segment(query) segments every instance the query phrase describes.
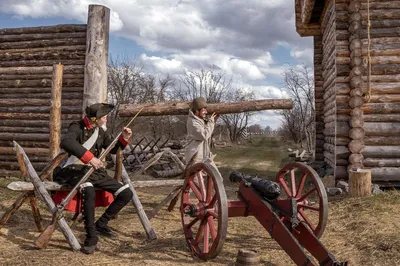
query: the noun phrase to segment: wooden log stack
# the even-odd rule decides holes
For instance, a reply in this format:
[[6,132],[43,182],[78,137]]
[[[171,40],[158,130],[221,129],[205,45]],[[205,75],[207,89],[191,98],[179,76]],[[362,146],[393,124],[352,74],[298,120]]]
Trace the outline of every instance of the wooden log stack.
[[12,141],[16,140],[23,146],[30,157],[36,170],[41,170],[49,160],[49,139],[50,135],[49,124],[51,114],[52,98],[51,90],[53,73],[53,65],[60,63],[63,65],[61,114],[63,131],[71,121],[81,118],[82,112],[86,37],[87,25],[57,25],[55,26],[0,29],[0,155],[0,176],[14,175],[19,168],[13,147]]

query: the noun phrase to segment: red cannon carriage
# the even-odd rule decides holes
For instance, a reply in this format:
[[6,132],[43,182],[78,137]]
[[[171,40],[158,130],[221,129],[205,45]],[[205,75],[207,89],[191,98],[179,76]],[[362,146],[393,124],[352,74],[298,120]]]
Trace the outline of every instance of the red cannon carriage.
[[[317,173],[310,167],[302,163],[291,163],[286,165],[277,173],[275,187],[278,183],[278,194],[274,195],[269,192],[265,181],[238,173],[233,173],[230,177],[231,181],[239,183],[239,188],[237,192],[238,201],[227,201],[223,180],[216,166],[207,161],[203,163],[198,163],[188,168],[186,173],[180,208],[184,234],[188,245],[193,255],[203,260],[209,260],[215,258],[221,251],[227,235],[228,217],[254,216],[297,265],[347,265],[347,262],[337,262],[335,258],[319,240],[326,227],[328,215],[328,207],[326,191]],[[312,255],[307,255],[306,250]]]

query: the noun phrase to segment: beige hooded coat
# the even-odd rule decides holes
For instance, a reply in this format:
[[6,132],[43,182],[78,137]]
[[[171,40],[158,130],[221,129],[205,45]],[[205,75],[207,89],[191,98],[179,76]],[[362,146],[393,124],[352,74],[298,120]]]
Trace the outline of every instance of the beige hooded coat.
[[197,156],[193,163],[200,162],[208,158],[212,159],[212,155],[210,149],[211,136],[213,132],[215,124],[215,120],[211,119],[206,123],[204,120],[196,116],[190,109],[187,122],[187,140],[189,141],[185,149],[185,158],[186,165],[197,151],[198,152]]

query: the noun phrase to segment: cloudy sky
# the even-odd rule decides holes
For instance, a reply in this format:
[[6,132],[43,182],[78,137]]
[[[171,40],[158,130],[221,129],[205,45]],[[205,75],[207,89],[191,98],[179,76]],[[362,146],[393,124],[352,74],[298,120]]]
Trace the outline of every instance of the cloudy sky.
[[[305,64],[312,67],[312,40],[308,38],[301,38],[295,31],[293,0],[130,0],[99,0],[95,1],[79,0],[0,0],[0,24],[2,28],[51,25],[69,23],[87,23],[88,4],[103,4],[111,9],[111,25],[109,53],[112,57],[122,56],[135,57],[149,72],[179,75],[186,69],[193,70],[216,66],[233,78],[238,86],[245,87],[254,91],[258,99],[277,98],[289,98],[284,88],[282,70],[289,65]],[[255,116],[251,122],[276,128],[280,125],[280,118],[267,110]]]

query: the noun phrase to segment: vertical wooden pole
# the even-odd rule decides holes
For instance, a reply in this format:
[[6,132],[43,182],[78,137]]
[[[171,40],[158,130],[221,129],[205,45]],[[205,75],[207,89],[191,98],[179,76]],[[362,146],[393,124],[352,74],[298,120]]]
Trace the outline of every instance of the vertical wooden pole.
[[84,73],[84,86],[83,107],[83,111],[89,105],[100,102],[107,102],[107,73],[108,55],[109,33],[109,27],[110,11],[107,7],[99,5],[89,5],[87,28],[86,51],[86,57]]
[[[59,64],[55,64],[57,65],[53,65],[52,81],[51,96],[51,105],[49,127],[50,131],[49,138],[49,155],[50,159],[55,158],[60,151],[61,126],[61,103],[63,71],[63,65]],[[49,176],[49,180],[52,181],[52,172]]]

